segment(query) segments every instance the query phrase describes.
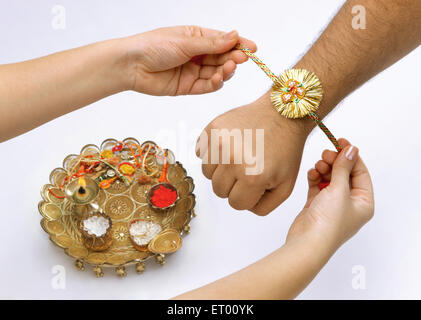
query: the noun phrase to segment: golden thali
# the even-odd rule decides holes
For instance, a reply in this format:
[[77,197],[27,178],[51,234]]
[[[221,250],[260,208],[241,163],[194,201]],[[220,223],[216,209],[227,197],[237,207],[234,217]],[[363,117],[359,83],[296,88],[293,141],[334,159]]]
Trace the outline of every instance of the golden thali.
[[[157,148],[154,157],[150,145],[157,145],[149,140],[141,145],[135,138],[128,138],[122,141],[107,139],[99,147],[92,144],[84,146],[79,155],[71,154],[64,159],[62,168],[55,168],[50,175],[50,183],[43,186],[41,190],[42,201],[37,205],[42,216],[41,225],[53,243],[64,249],[65,253],[76,260],[75,264],[80,270],[84,270],[85,264],[91,265],[96,276],[103,276],[103,267],[114,267],[117,275],[126,276],[126,266],[135,265],[137,273],[142,273],[145,268],[144,262],[153,256],[158,264],[165,264],[165,254],[176,251],[181,245],[181,235],[190,231],[190,222],[194,215],[195,197],[193,193],[194,186],[193,179],[187,175],[182,165],[176,161],[169,150]],[[91,207],[110,218],[111,222],[109,231],[112,239],[111,245],[105,250],[95,251],[84,245],[83,236],[80,227],[82,220],[86,218],[80,211],[81,206],[74,203],[67,197],[65,188],[69,185],[71,180],[76,181],[78,176],[97,181],[100,186]],[[138,220],[147,221],[159,225],[163,238],[170,236],[178,247],[167,250],[163,249],[168,241],[154,239],[155,249],[148,247],[141,251],[134,246],[129,229],[131,223]],[[161,209],[151,205],[148,195],[151,188],[160,184],[162,178],[177,191],[177,199],[173,205]],[[110,165],[104,157],[109,154],[116,155],[121,158],[120,168],[123,162],[133,167],[134,174],[123,176],[124,171]],[[109,174],[109,168],[115,169],[117,175],[112,178],[105,177],[105,182],[112,181],[109,185],[102,180],[105,171]],[[165,161],[158,161],[157,150],[165,155]],[[170,161],[169,153],[174,158]]]

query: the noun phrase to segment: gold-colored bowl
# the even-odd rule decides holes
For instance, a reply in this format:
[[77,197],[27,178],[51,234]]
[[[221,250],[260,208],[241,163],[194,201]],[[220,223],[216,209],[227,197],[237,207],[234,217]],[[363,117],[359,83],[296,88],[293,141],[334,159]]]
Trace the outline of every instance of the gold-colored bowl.
[[[149,251],[141,252],[135,249],[131,243],[128,228],[129,222],[135,219],[147,219],[159,223],[163,230],[169,228],[177,230],[181,235],[190,231],[190,221],[194,215],[195,197],[193,193],[194,187],[193,179],[187,175],[186,171],[179,162],[168,165],[167,177],[170,183],[177,188],[178,200],[174,206],[166,210],[155,210],[148,204],[147,197],[150,188],[158,183],[157,178],[154,178],[151,184],[141,184],[135,181],[128,187],[123,183],[115,183],[108,189],[101,189],[94,201],[104,213],[111,217],[112,223],[112,229],[113,243],[109,248],[101,252],[96,252],[85,247],[79,227],[80,218],[72,212],[72,203],[64,197],[57,198],[53,194],[65,196],[60,188],[67,174],[65,169],[69,169],[77,155],[68,155],[63,162],[63,168],[55,168],[50,175],[50,183],[45,185],[41,189],[41,195],[43,199],[38,205],[39,211],[42,216],[41,225],[53,243],[62,248],[67,255],[77,259],[76,265],[83,270],[83,263],[91,265],[97,267],[115,267],[118,275],[125,275],[124,266],[137,263],[136,271],[143,270],[141,263],[154,256],[157,262],[162,263],[163,256]],[[81,154],[87,155],[91,154],[98,155],[105,149],[109,149],[118,140],[108,139],[102,143],[100,147],[90,144],[82,148]],[[128,138],[123,141],[138,142],[133,138]],[[100,268],[96,276],[101,276],[102,272]]]
[[[166,210],[170,208],[174,207],[179,199],[178,191],[177,190],[172,184],[168,183],[159,183],[154,185],[148,190],[147,197],[146,197],[148,202],[151,207],[157,210]],[[167,188],[176,192],[177,196],[174,202],[168,206],[164,207],[158,207],[154,205],[151,199],[153,195],[153,193],[161,186],[163,186]]]
[[[88,215],[80,220],[79,225],[79,229],[81,232],[83,244],[87,248],[97,252],[99,251],[103,251],[110,247],[113,241],[113,238],[111,233],[112,227],[112,221],[110,217],[100,212],[93,212]],[[109,226],[106,231],[103,235],[98,237],[94,234],[90,234],[84,229],[83,224],[84,220],[94,216],[102,217],[108,220]]]

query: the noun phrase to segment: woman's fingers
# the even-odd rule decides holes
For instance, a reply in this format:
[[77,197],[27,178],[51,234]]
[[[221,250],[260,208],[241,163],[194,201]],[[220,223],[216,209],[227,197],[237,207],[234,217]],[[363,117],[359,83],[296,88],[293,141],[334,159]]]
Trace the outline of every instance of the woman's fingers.
[[322,177],[319,172],[315,169],[314,168],[309,170],[307,175],[308,181],[308,186],[309,188],[308,193],[308,197],[307,202],[305,206],[306,207],[310,204],[313,198],[320,192],[318,184],[322,181]]
[[223,54],[232,50],[239,41],[239,37],[238,32],[232,30],[231,32],[214,36],[201,36],[193,38],[185,38],[186,42],[184,45],[184,49],[188,56],[193,57],[198,55],[211,54]]
[[[208,28],[198,27],[193,26],[194,31],[192,32],[195,34],[199,34],[203,37],[216,37],[227,34],[229,32],[226,32],[218,30]],[[239,36],[239,44],[240,42],[242,46],[249,48],[252,52],[256,52],[257,50],[257,45],[252,41],[246,38]],[[194,29],[196,28],[198,28],[199,29]]]
[[347,147],[348,146],[352,144],[346,139],[344,138],[339,138],[338,141],[339,145],[343,148]]
[[236,64],[231,61],[227,61],[224,65],[219,67],[209,66],[203,66],[199,71],[199,78],[195,80],[190,90],[189,94],[198,94],[209,93],[220,89],[223,85],[223,81],[227,81],[232,77],[234,72],[236,68]]
[[199,57],[195,57],[196,64],[201,65],[217,66],[222,65],[228,61],[231,60],[237,64],[240,64],[248,60],[248,57],[239,50],[232,50],[232,51],[222,54],[210,54],[203,56],[199,59]]
[[251,50],[250,51],[254,53],[255,52],[257,51],[257,45],[252,41],[246,38],[242,37],[240,37],[240,43],[242,46],[247,48]]
[[253,41],[240,37],[237,31],[235,30],[228,32],[224,32],[193,26],[187,27],[188,33],[188,38],[187,36],[184,50],[192,57],[199,55],[207,55],[224,54],[234,49],[235,46],[239,43],[248,48],[253,52],[257,50],[257,47]]
[[319,160],[315,165],[316,172],[317,170],[319,174],[320,174],[323,181],[330,181],[331,179],[331,174],[332,166],[327,162],[324,160]]
[[315,165],[315,169],[322,175],[328,175],[326,174],[330,173],[331,167],[329,164],[322,160],[319,160]]
[[[218,66],[223,64],[230,60],[237,64],[241,64],[248,60],[248,57],[240,50],[235,49],[231,49],[230,51],[216,54],[212,54],[206,53],[202,56],[196,56],[192,59],[196,64],[201,65],[205,65]],[[198,31],[194,32],[201,35],[202,37],[214,39],[223,37],[228,34],[222,31],[199,27]],[[257,48],[256,44],[252,41],[243,37],[238,37],[238,42],[244,47],[248,48],[252,52],[256,52]]]
[[248,56],[244,54],[241,50],[235,50],[231,51],[230,55],[231,61],[232,59],[235,63],[240,64],[246,62],[248,60]]
[[319,172],[314,168],[313,168],[309,170],[307,175],[309,188],[311,188],[315,186],[317,186],[321,179],[321,176]]
[[236,64],[233,61],[229,60],[231,61],[227,61],[222,67],[222,71],[223,79],[224,81],[229,80],[232,76],[236,68]]
[[200,68],[204,70],[199,70],[199,77],[201,78],[195,80],[190,90],[189,94],[198,94],[209,93],[220,89],[223,85],[223,81],[229,80],[233,75],[236,68],[236,64],[231,61],[229,61],[222,66],[218,67],[207,66]]
[[[337,151],[325,150],[324,150],[322,154],[322,160],[323,160],[328,164],[332,166],[337,157],[338,153]],[[347,140],[343,138],[340,138],[338,141],[339,144],[344,148],[352,144]]]
[[[362,190],[371,194],[373,193],[372,183],[369,172],[367,168],[361,158],[357,154],[357,158],[353,160],[355,160],[355,164],[352,168],[348,177],[344,177],[345,180],[350,178],[351,187],[354,191],[354,193]],[[322,160],[328,165],[332,166],[337,161],[342,164],[351,145],[349,141],[343,138],[338,140],[339,144],[344,148],[342,149],[347,149],[347,152],[341,152],[341,157],[345,157],[344,159],[339,159],[339,154],[335,151],[328,150],[324,150],[322,154]],[[319,161],[316,167],[323,175],[323,180],[330,180],[329,174],[323,173],[327,167]]]
[[216,73],[209,79],[199,79],[195,80],[188,94],[201,94],[213,92],[219,90],[223,85],[223,77],[220,73]]
[[237,64],[247,61],[247,56],[243,54],[240,50],[233,49],[237,43],[242,43],[242,45],[247,47],[253,52],[257,50],[255,43],[247,39],[240,37],[235,30],[227,33],[221,31],[194,26],[187,26],[187,34],[195,38],[189,40],[188,47],[189,51],[195,55],[190,62],[184,65],[183,72],[189,73],[188,78],[193,78],[200,66],[199,75],[194,81],[192,85],[187,81],[188,89],[188,94],[200,94],[209,93],[220,89],[223,85],[223,81],[229,80],[233,75]]
[[373,191],[373,190],[371,178],[368,170],[366,166],[362,160],[359,156],[351,172],[351,189],[354,190],[362,190],[367,192],[372,195]]
[[327,164],[332,165],[336,159],[338,154],[336,151],[328,150],[324,150],[322,153],[322,160],[326,162]]
[[337,187],[348,187],[349,189],[349,184],[351,173],[359,157],[358,154],[358,150],[355,146],[349,145],[341,151],[333,164],[332,172],[331,185]]
[[199,74],[199,78],[202,79],[209,79],[213,77],[217,73],[221,75],[224,81],[229,80],[232,76],[236,68],[236,64],[233,61],[229,60],[224,65],[220,66],[202,66],[200,69]]

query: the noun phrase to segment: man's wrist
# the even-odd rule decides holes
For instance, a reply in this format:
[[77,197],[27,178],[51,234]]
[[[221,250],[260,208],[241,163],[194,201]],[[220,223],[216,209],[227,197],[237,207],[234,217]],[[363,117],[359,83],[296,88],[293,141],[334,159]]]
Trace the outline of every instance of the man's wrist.
[[[317,60],[313,58],[317,52],[317,48],[313,48],[293,67],[296,69],[305,69],[314,73],[319,79],[322,85],[323,91],[323,98],[316,112],[321,120],[330,113],[336,106],[346,95],[340,81],[335,80],[339,79],[338,75],[333,75],[331,71],[328,66],[322,63],[317,63]],[[308,125],[311,129],[315,127],[315,123],[310,120]]]
[[289,127],[292,132],[299,134],[306,138],[314,127],[314,123],[310,119],[306,118],[298,119],[290,119],[283,116],[277,112],[272,103],[270,97],[270,90],[257,100],[257,103],[261,105],[262,108],[266,108],[273,111],[273,115],[274,119],[281,127],[285,127],[285,126]]
[[[323,90],[323,98],[321,102],[316,111],[320,119],[323,119],[341,100],[343,96],[341,90],[340,86],[330,83],[329,78],[324,75],[321,79]],[[307,137],[316,125],[317,124],[308,117],[292,119],[287,118],[278,113],[273,106],[270,96],[270,90],[257,100],[264,106],[269,106],[274,109],[277,114],[279,121],[282,122],[282,126],[289,125],[294,130],[298,130],[299,133],[303,133]],[[305,69],[314,72],[309,63],[300,61],[294,68],[299,69]],[[318,76],[317,72],[315,76]]]

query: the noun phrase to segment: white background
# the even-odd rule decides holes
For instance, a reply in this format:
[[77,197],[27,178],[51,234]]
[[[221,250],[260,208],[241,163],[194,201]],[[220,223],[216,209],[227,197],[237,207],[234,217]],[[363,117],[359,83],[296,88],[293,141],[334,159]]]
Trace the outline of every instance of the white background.
[[[196,136],[210,120],[231,108],[252,102],[269,88],[271,82],[251,61],[238,68],[236,75],[221,91],[206,96],[168,97],[154,97],[128,92],[110,97],[46,124],[32,131],[0,145],[1,188],[0,261],[0,298],[157,299],[165,299],[210,282],[250,264],[281,246],[291,222],[302,207],[306,194],[306,172],[318,160],[323,149],[332,147],[320,130],[315,130],[307,142],[297,183],[291,197],[269,216],[262,218],[247,212],[238,212],[230,208],[226,200],[220,199],[213,194],[210,182],[202,176],[200,166],[193,156]],[[192,233],[185,238],[183,249],[167,259],[167,264],[162,268],[151,261],[143,275],[139,276],[129,267],[127,278],[121,279],[108,269],[104,278],[96,280],[91,271],[79,272],[73,266],[74,261],[51,243],[39,224],[40,216],[37,210],[41,186],[48,182],[49,171],[60,165],[65,155],[78,152],[87,143],[100,143],[107,137],[122,139],[129,136],[137,137],[140,141],[152,139],[173,150],[195,180],[198,217],[192,221]],[[420,176],[421,151],[419,142],[421,117],[419,79],[421,52],[419,48],[352,94],[326,120],[326,124],[336,135],[345,137],[358,147],[372,174],[376,196],[376,217],[336,253],[314,281],[299,297],[303,299],[326,299],[421,298]],[[63,1],[0,1],[0,64],[25,60],[97,41],[138,33],[163,26],[193,24],[225,30],[235,29],[258,44],[260,57],[274,70],[281,71],[291,66],[311,44],[343,1],[300,0],[300,6],[291,1],[227,1],[223,0],[203,1]],[[66,270],[66,290],[54,290],[51,285],[53,265],[63,265]],[[58,3],[66,8],[66,30],[52,29],[52,7]],[[366,268],[366,290],[355,290],[352,286],[352,269],[357,264]],[[159,118],[159,124],[148,121]]]

